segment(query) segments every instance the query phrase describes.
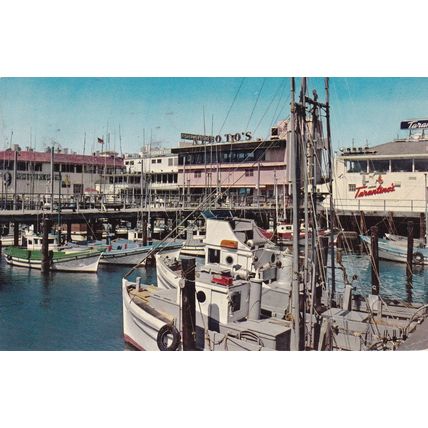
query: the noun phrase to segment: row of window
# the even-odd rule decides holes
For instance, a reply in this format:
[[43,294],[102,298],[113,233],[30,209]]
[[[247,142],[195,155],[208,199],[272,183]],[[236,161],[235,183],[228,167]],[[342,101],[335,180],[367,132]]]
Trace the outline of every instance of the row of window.
[[428,171],[428,159],[393,159],[389,160],[346,160],[346,171],[352,173],[371,173],[378,172],[376,173],[399,172],[424,172]]
[[259,149],[252,151],[248,150],[232,151],[226,151],[216,152],[207,148],[206,152],[187,154],[180,154],[178,158],[178,165],[198,165],[216,163],[232,163],[261,161],[265,160],[265,149]]
[[[141,160],[126,160],[124,165],[128,165],[132,166],[140,164],[141,166]],[[178,165],[177,164],[177,160],[173,158],[167,158],[168,160],[168,166]],[[152,158],[151,161],[152,164],[158,164],[162,163],[162,159],[167,159],[165,158]]]
[[[154,183],[178,183],[178,174],[174,174],[153,174],[147,179]],[[109,184],[118,183],[139,184],[141,176],[139,175],[135,176],[129,175],[120,175],[116,176],[109,176]]]

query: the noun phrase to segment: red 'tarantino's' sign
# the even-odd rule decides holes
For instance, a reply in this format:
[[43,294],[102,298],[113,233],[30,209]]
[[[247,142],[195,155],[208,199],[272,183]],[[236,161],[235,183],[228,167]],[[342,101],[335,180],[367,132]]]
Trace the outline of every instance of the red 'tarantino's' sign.
[[359,198],[363,197],[372,196],[380,194],[394,192],[395,190],[395,186],[393,182],[391,185],[387,187],[383,187],[381,183],[377,188],[373,189],[365,190],[368,186],[364,186],[358,187],[356,189],[355,198]]

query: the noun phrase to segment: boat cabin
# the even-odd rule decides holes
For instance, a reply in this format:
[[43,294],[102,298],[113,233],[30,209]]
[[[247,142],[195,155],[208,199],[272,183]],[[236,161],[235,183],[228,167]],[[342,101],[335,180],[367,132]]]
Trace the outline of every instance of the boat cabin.
[[[43,238],[42,236],[35,234],[31,233],[26,235],[27,245],[27,250],[33,251],[36,250],[42,250]],[[49,234],[48,239],[48,250],[51,251],[49,250],[57,251],[58,249],[58,239],[57,235]]]

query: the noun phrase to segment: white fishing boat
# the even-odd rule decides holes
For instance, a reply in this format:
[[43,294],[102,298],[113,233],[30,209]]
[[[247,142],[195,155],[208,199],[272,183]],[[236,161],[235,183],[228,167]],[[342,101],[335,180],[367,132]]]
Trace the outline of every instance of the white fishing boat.
[[[210,351],[290,350],[290,342],[291,322],[280,318],[263,317],[261,313],[262,287],[259,280],[252,281],[235,279],[223,272],[219,271],[214,264],[199,272],[195,284],[197,302],[195,334],[196,349]],[[180,332],[183,328],[180,313],[180,289],[161,290],[154,286],[141,287],[138,280],[134,283],[124,279],[122,284],[123,306],[123,318],[124,340],[138,349],[152,351],[156,350],[167,351],[183,350]]]
[[[405,246],[401,243],[397,243],[397,241],[391,241],[386,239],[378,238],[378,248],[379,258],[390,261],[403,263],[407,263],[407,245]],[[422,247],[418,247],[414,246],[413,251],[413,263],[421,265],[428,265],[428,248]],[[361,240],[367,245],[370,251],[371,251],[370,241],[371,237],[360,235]]]
[[[204,240],[205,248],[205,265],[216,265],[218,269],[227,270],[234,276],[238,275],[242,279],[247,279],[252,276],[262,281],[264,298],[263,303],[263,310],[273,313],[283,313],[289,302],[291,279],[291,270],[292,258],[289,250],[281,250],[265,237],[260,229],[253,220],[233,218],[226,219],[214,218],[206,218],[206,236]],[[166,289],[178,289],[181,275],[180,251],[164,251],[156,254],[157,277],[158,287]],[[202,269],[202,265],[196,269]]]
[[164,242],[152,243],[146,246],[123,243],[125,244],[115,246],[111,245],[107,247],[102,256],[100,262],[102,264],[126,265],[133,266],[144,262],[145,258],[149,255],[164,249],[176,249],[181,248],[183,242],[179,241]]

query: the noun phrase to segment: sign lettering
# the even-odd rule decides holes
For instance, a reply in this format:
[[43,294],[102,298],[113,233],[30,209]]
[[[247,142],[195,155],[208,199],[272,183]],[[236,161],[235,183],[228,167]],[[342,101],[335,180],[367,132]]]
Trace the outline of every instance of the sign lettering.
[[186,140],[192,140],[196,144],[213,143],[232,142],[246,141],[250,141],[252,137],[252,133],[249,131],[245,132],[239,132],[232,134],[228,134],[212,136],[185,133],[181,133],[181,139]]
[[375,188],[366,190],[368,186],[361,186],[356,188],[356,192],[354,198],[359,198],[381,194],[393,192],[395,192],[395,185],[393,182],[390,186],[386,187],[383,187],[381,183]]
[[418,120],[402,121],[400,125],[400,129],[428,129],[428,119],[424,119],[426,120]]

